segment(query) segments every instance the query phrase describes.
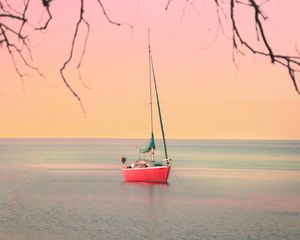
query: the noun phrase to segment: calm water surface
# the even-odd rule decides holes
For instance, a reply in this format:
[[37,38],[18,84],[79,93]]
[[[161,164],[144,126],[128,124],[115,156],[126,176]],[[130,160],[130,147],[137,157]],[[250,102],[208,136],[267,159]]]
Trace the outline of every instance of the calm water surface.
[[0,139],[0,239],[8,240],[113,239],[158,239],[162,240],[173,239],[262,239],[267,240],[300,239],[300,141],[233,141],[173,140],[169,141],[169,154],[173,159],[173,167],[168,185],[123,183],[120,173],[119,157],[126,156],[129,161],[138,157],[137,146],[145,142],[140,140],[74,139],[24,139]]

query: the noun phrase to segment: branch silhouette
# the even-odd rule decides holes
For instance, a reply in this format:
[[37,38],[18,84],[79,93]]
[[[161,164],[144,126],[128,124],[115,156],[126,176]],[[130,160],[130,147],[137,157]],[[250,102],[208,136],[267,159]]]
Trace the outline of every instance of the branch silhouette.
[[[296,73],[300,72],[300,55],[299,51],[296,47],[294,56],[282,53],[278,53],[276,49],[270,44],[270,38],[266,33],[264,22],[268,20],[268,16],[265,15],[262,10],[263,5],[270,3],[272,0],[258,1],[260,0],[214,0],[218,24],[217,33],[218,34],[219,28],[227,39],[227,34],[225,33],[224,26],[229,22],[231,25],[231,38],[233,51],[232,55],[234,64],[238,69],[238,65],[236,61],[236,54],[246,55],[245,50],[255,55],[259,55],[270,59],[270,63],[280,65],[286,69],[293,84],[295,91],[300,95],[299,85],[297,81]],[[242,20],[236,14],[236,8],[241,5],[247,8],[253,12],[253,20],[255,24],[256,40],[257,45],[253,46],[249,37],[250,36],[243,36],[238,25]],[[174,1],[168,0],[165,10],[169,10]],[[190,5],[194,4],[194,1],[190,0],[181,0]],[[266,50],[261,50],[258,46],[262,46]],[[187,11],[186,7],[183,11]]]
[[[24,76],[29,74],[26,72],[21,71],[21,67],[17,62],[16,57],[20,58],[27,69],[36,71],[41,77],[45,78],[45,76],[39,69],[39,68],[29,63],[28,59],[33,60],[31,52],[31,47],[28,40],[28,36],[24,34],[22,30],[26,26],[33,28],[36,31],[45,32],[48,28],[55,16],[51,7],[54,0],[40,0],[41,4],[39,10],[47,12],[47,17],[45,21],[42,16],[37,27],[30,21],[30,17],[27,13],[31,3],[31,0],[24,0],[20,11],[19,8],[20,4],[12,4],[6,0],[0,0],[0,48],[6,49],[11,57],[13,65],[17,74],[21,78],[24,89]],[[79,80],[81,81],[84,87],[89,88],[82,79],[80,69],[86,51],[90,29],[89,21],[85,17],[85,11],[86,13],[85,4],[86,0],[77,0],[80,1],[78,19],[75,24],[75,29],[72,35],[72,40],[71,40],[69,53],[60,68],[60,75],[65,85],[72,95],[77,99],[84,114],[85,114],[85,110],[79,95],[73,88],[64,73],[69,64],[74,57],[74,49],[77,42],[82,45],[82,51],[76,68],[77,70]],[[97,2],[100,8],[98,11],[104,15],[108,23],[117,26],[127,25],[132,30],[132,25],[115,21],[110,17],[101,0],[93,0]],[[77,36],[81,30],[81,26],[85,26],[87,29],[83,40]],[[8,24],[6,19],[10,20]],[[27,52],[24,51],[25,48]]]
[[[238,54],[246,55],[248,53],[261,56],[269,59],[271,64],[277,64],[286,69],[290,79],[296,92],[300,95],[298,80],[296,75],[300,70],[300,54],[296,45],[295,50],[295,55],[289,55],[279,52],[272,46],[270,36],[268,36],[265,23],[269,17],[263,13],[263,6],[275,0],[214,0],[213,2],[215,7],[218,26],[216,36],[217,37],[220,30],[226,37],[231,39],[233,62],[237,67],[236,56]],[[21,79],[24,87],[24,76],[29,74],[32,71],[36,72],[40,77],[45,78],[45,76],[35,64],[31,51],[32,47],[29,40],[29,33],[37,31],[43,33],[47,31],[56,14],[53,4],[59,4],[59,1],[51,0],[42,0],[36,1],[26,0],[20,1],[0,0],[0,48],[7,51],[17,74]],[[74,26],[74,30],[70,33],[72,37],[70,42],[68,54],[60,67],[60,75],[63,82],[68,90],[79,103],[84,114],[85,112],[81,98],[72,86],[72,81],[66,77],[65,71],[74,57],[75,45],[79,43],[82,47],[76,68],[78,74],[78,78],[85,88],[89,88],[82,79],[80,70],[88,44],[88,40],[90,32],[90,24],[88,18],[89,11],[86,7],[87,0],[77,0],[78,6],[75,3],[73,11],[78,11],[77,19]],[[238,6],[242,6],[251,12],[256,35],[256,42],[252,43],[249,35],[244,35],[239,26],[241,20],[237,12]],[[99,8],[99,14],[103,15],[108,23],[115,26],[126,26],[133,30],[132,25],[119,22],[113,19],[105,7],[102,0],[90,0],[97,4]],[[203,0],[180,0],[184,3],[183,16],[189,7],[198,12],[199,10],[195,7],[196,1],[205,1]],[[32,12],[33,4],[40,12],[41,16],[37,24],[32,19]],[[175,1],[171,0],[166,0],[165,10],[170,11]],[[226,33],[225,28],[229,23],[230,27],[230,34]],[[85,30],[83,38],[80,33]],[[34,31],[26,31],[29,28]],[[35,6],[38,2],[39,6]]]
[[[300,56],[292,56],[283,54],[279,54],[275,53],[275,49],[273,49],[269,43],[268,37],[266,36],[263,21],[267,20],[267,17],[262,13],[261,8],[262,5],[258,5],[255,0],[249,0],[247,3],[239,1],[234,0],[230,0],[230,17],[232,25],[232,36],[233,48],[239,52],[241,52],[241,46],[245,47],[253,54],[255,54],[270,58],[271,63],[273,64],[277,63],[286,68],[293,83],[295,89],[298,94],[300,93],[296,78],[295,73],[300,70]],[[261,42],[260,38],[265,48],[265,51],[261,51],[250,45],[249,41],[242,36],[239,29],[236,24],[237,20],[235,14],[235,8],[236,4],[243,4],[247,6],[253,10],[254,14],[255,24],[257,36],[257,41]],[[263,3],[270,2],[266,1]]]

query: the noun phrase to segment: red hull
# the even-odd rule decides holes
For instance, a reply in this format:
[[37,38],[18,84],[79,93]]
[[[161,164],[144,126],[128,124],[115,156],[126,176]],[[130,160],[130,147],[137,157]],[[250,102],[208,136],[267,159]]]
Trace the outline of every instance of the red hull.
[[170,166],[159,166],[161,167],[156,167],[136,168],[125,168],[127,167],[122,168],[122,173],[124,177],[124,181],[131,182],[142,182],[163,183],[167,183],[168,178],[170,169]]

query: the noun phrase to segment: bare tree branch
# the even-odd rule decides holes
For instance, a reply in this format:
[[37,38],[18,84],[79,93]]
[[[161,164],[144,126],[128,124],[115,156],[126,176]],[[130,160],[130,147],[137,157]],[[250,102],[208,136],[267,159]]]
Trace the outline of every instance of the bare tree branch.
[[[21,12],[15,9],[15,6],[10,4],[7,0],[0,0],[0,46],[1,48],[5,47],[9,53],[12,59],[15,70],[21,79],[24,87],[24,76],[28,73],[23,73],[20,69],[15,57],[19,57],[26,67],[37,72],[41,77],[45,78],[44,74],[39,69],[28,62],[27,57],[32,59],[31,48],[28,44],[27,36],[22,33],[23,28],[27,24],[31,26],[33,25],[27,20],[31,17],[27,15],[30,4],[30,0],[23,0],[24,5]],[[60,74],[64,83],[71,93],[78,101],[84,113],[85,111],[81,101],[81,99],[71,86],[69,82],[66,78],[64,72],[69,63],[72,59],[74,54],[74,48],[77,41],[79,41],[78,36],[79,29],[81,25],[86,26],[87,32],[84,40],[82,52],[77,67],[78,76],[80,80],[87,89],[88,87],[82,79],[80,71],[81,64],[86,50],[88,38],[90,30],[90,26],[88,22],[84,17],[84,0],[80,0],[80,9],[79,18],[76,24],[72,39],[70,51],[68,57],[60,68]],[[41,0],[43,6],[48,16],[44,24],[33,29],[40,31],[47,30],[48,27],[53,17],[50,7],[52,0]],[[113,21],[108,15],[104,6],[100,0],[96,0],[101,8],[102,12],[109,23],[119,26],[122,25],[128,25],[132,30],[132,26],[127,24],[123,24]],[[4,19],[20,21],[19,27],[12,23],[12,26],[8,25]],[[28,56],[24,56],[23,47],[27,50]],[[21,46],[16,46],[19,44],[16,40],[17,39],[21,40]],[[8,32],[17,38],[15,40],[8,33]]]
[[64,62],[62,67],[60,69],[60,73],[63,80],[66,86],[77,100],[80,104],[82,110],[85,115],[85,110],[82,104],[81,99],[77,93],[75,92],[66,79],[66,78],[64,75],[64,71],[66,67],[71,60],[73,56],[74,47],[75,45],[76,39],[80,25],[84,20],[83,16],[84,10],[84,1],[82,0],[80,2],[80,13],[78,23],[77,21],[75,31],[73,36],[71,48],[69,56],[65,62]]
[[168,0],[167,4],[166,5],[165,10],[168,10],[170,4],[172,0]]
[[262,37],[263,43],[267,51],[265,52],[257,50],[253,47],[242,37],[236,24],[236,19],[234,14],[235,6],[235,0],[231,0],[230,8],[230,12],[231,12],[230,16],[232,24],[233,37],[232,38],[233,44],[233,48],[238,50],[239,48],[237,41],[238,40],[241,45],[245,46],[248,50],[254,54],[256,54],[270,58],[273,64],[277,63],[285,67],[288,71],[290,77],[293,83],[295,89],[298,94],[300,94],[295,74],[296,68],[300,69],[300,57],[296,56],[292,56],[281,54],[275,54],[273,49],[269,43],[267,39],[263,25],[260,18],[261,16],[265,21],[266,17],[262,13],[259,6],[254,0],[249,0],[249,4],[248,6],[254,10],[255,19],[255,23],[257,27],[258,34]]
[[85,24],[87,28],[87,31],[86,36],[84,42],[83,49],[81,54],[80,59],[76,68],[77,68],[78,76],[79,76],[79,80],[81,81],[85,88],[86,88],[90,89],[83,80],[81,76],[81,74],[80,69],[83,58],[85,54],[87,43],[90,31],[90,26],[88,22],[84,19],[83,20],[83,21]]
[[50,9],[50,1],[43,0],[43,4],[46,9],[47,15],[48,13],[48,18],[43,26],[42,26],[38,28],[35,29],[37,30],[46,30],[48,26],[48,25],[52,19],[52,15]]
[[[227,39],[229,34],[232,45],[232,60],[238,69],[237,56],[249,54],[258,55],[270,60],[271,64],[277,64],[286,69],[295,89],[298,94],[300,94],[298,80],[296,75],[300,72],[300,52],[295,45],[295,56],[279,53],[276,47],[272,46],[272,41],[266,30],[268,15],[264,13],[265,7],[272,0],[214,0],[214,4],[216,11],[216,20],[218,25],[216,29],[216,34],[211,44],[217,40],[220,30]],[[0,0],[0,48],[6,50],[12,59],[12,63],[16,72],[21,79],[24,87],[24,76],[33,71],[43,78],[46,77],[35,64],[33,60],[32,51],[32,47],[29,41],[30,37],[30,33],[29,28],[33,31],[47,32],[49,25],[56,16],[55,9],[52,5],[54,0],[39,0],[40,5],[39,9],[42,16],[37,21],[32,21],[31,14],[33,6],[37,1],[25,0],[19,2],[4,0]],[[90,30],[90,24],[87,17],[86,0],[76,0],[79,5],[76,9],[79,13],[75,23],[70,44],[70,48],[65,60],[60,67],[60,75],[64,84],[79,103],[83,112],[85,112],[80,96],[73,88],[70,80],[66,78],[65,71],[74,57],[75,45],[79,44],[82,47],[76,68],[79,79],[85,88],[89,88],[83,81],[80,70],[86,52]],[[240,27],[241,20],[238,16],[237,12],[242,7],[245,9],[251,11],[253,21],[254,33],[257,39],[253,42],[247,34],[245,35]],[[104,5],[102,0],[93,0],[99,6],[99,12],[103,15],[108,23],[117,26],[128,26],[133,32],[133,26],[129,24],[123,23],[113,20]],[[181,19],[185,15],[188,8],[190,7],[199,14],[203,10],[196,7],[196,1],[205,1],[203,0],[181,0],[184,4]],[[167,0],[165,10],[169,10],[173,0]],[[80,37],[83,30],[85,37]],[[47,15],[44,19],[43,11]],[[227,30],[230,25],[230,31]],[[59,4],[59,1],[54,2]]]
[[[270,0],[266,0],[258,4],[258,0],[214,0],[216,7],[216,11],[218,26],[216,31],[218,36],[219,29],[221,29],[225,37],[227,36],[223,27],[224,22],[221,19],[221,12],[225,21],[231,21],[231,37],[233,49],[232,58],[234,65],[238,68],[236,57],[240,54],[245,56],[245,49],[255,55],[259,55],[270,59],[272,64],[278,64],[282,66],[287,69],[289,75],[295,89],[298,94],[300,93],[295,73],[300,71],[300,60],[299,56],[293,56],[284,54],[280,54],[276,53],[276,49],[271,45],[268,37],[265,30],[264,23],[268,18],[262,11],[262,6],[272,1]],[[261,50],[255,46],[252,45],[250,39],[242,35],[237,23],[241,21],[235,14],[237,4],[238,5],[242,5],[248,8],[253,11],[253,18],[257,40],[258,45],[265,47],[265,51]],[[182,14],[185,14],[186,10],[188,4],[194,4],[194,2],[189,0],[181,0],[187,2]],[[167,4],[165,9],[168,10],[172,0],[168,0]],[[225,7],[229,6],[229,17],[227,17]],[[296,46],[296,53],[300,55],[298,50]],[[215,37],[213,41],[215,41]]]

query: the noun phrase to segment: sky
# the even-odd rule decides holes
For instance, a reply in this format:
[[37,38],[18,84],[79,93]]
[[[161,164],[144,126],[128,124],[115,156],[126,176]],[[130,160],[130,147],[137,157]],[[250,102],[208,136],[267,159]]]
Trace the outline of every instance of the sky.
[[[59,74],[59,69],[69,54],[74,26],[78,16],[78,6],[73,0],[53,1],[52,9],[54,18],[46,32],[29,31],[34,62],[45,75],[45,80],[34,72],[22,68],[29,73],[24,77],[24,88],[21,80],[14,70],[11,60],[4,48],[0,49],[0,137],[6,138],[21,137],[72,137],[105,138],[147,138],[150,134],[147,28],[151,28],[151,43],[166,134],[167,138],[234,139],[300,139],[300,97],[294,89],[286,69],[280,66],[271,64],[269,59],[251,55],[244,49],[245,56],[241,55],[237,57],[238,69],[232,61],[232,46],[230,26],[225,20],[224,28],[225,34],[218,30],[215,7],[212,1],[195,1],[184,10],[187,1],[172,1],[167,12],[164,8],[167,1],[133,0],[105,0],[103,3],[108,14],[113,20],[124,24],[119,27],[107,22],[96,1],[87,1],[85,14],[91,28],[84,59],[81,66],[81,75],[85,85],[79,79],[76,68],[81,53],[86,29],[82,25],[80,29],[73,59],[66,69],[66,75],[70,84],[81,98],[86,114],[84,115],[77,101],[65,86]],[[298,30],[300,2],[296,0],[284,1],[275,1],[265,4],[264,13],[269,16],[265,24],[270,43],[278,53],[295,54],[295,46],[300,46],[300,34]],[[240,29],[243,35],[253,40],[256,36],[252,21],[252,14],[245,7],[237,11]],[[30,12],[34,18],[39,19],[42,13],[35,5]],[[160,137],[158,115],[155,114],[155,134]],[[132,28],[125,24],[132,24]]]

